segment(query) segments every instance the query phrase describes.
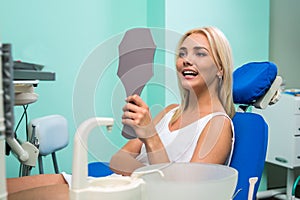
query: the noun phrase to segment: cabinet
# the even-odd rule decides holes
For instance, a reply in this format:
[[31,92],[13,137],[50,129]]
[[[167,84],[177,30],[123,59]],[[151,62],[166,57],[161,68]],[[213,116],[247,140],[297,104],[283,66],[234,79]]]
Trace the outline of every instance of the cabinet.
[[260,110],[254,109],[254,111],[262,115],[266,121],[269,127],[269,139],[267,155],[266,161],[275,164],[292,169],[296,167],[300,167],[300,97],[287,94],[283,93],[279,101],[275,104],[271,106],[264,110]]
[[253,112],[258,113],[263,116],[267,123],[269,128],[269,134],[268,147],[266,161],[287,168],[287,181],[286,192],[288,196],[291,194],[292,186],[295,180],[296,175],[294,172],[295,168],[300,167],[300,97],[289,94],[282,93],[279,101],[275,104],[270,106],[264,110],[253,109]]

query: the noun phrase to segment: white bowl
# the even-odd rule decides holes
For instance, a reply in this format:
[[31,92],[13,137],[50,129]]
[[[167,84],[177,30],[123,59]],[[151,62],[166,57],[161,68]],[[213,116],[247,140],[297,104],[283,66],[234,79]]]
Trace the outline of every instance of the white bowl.
[[[136,170],[133,175],[137,175],[146,182],[144,195],[146,195],[148,200],[164,200],[168,199],[177,200],[197,200],[201,199],[206,200],[230,200],[234,193],[237,184],[238,172],[234,169],[228,166],[212,164],[188,163],[169,163],[165,164],[159,164],[143,167]],[[154,173],[158,170],[162,172],[163,176],[159,173]]]

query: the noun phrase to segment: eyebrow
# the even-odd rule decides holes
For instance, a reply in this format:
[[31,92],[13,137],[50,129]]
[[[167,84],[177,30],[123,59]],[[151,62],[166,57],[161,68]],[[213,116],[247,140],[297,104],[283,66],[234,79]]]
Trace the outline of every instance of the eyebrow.
[[196,50],[200,50],[203,49],[209,52],[209,50],[205,47],[201,46],[197,46],[192,49]]
[[[203,49],[207,51],[208,53],[209,51],[206,47],[200,46],[196,46],[192,49],[196,50],[200,50]],[[186,47],[182,47],[178,50],[185,50],[186,52],[187,48]]]

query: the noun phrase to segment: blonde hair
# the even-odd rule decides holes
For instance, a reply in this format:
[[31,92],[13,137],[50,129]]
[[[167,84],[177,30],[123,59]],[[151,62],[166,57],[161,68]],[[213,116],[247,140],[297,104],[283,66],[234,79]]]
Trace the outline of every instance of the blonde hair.
[[[212,51],[212,56],[215,63],[217,67],[223,71],[223,75],[222,82],[220,83],[218,92],[219,98],[228,116],[232,118],[235,114],[235,110],[232,95],[232,81],[233,61],[231,48],[229,43],[222,31],[215,27],[204,27],[196,29],[191,30],[184,34],[180,40],[178,44],[177,53],[176,59],[178,59],[178,52],[179,48],[182,44],[185,39],[192,34],[201,34],[205,35],[208,41]],[[182,88],[179,83],[179,88],[182,101],[181,104],[174,114],[171,120],[171,123],[174,123],[179,117],[183,111],[186,107],[188,102],[187,99],[187,91]]]

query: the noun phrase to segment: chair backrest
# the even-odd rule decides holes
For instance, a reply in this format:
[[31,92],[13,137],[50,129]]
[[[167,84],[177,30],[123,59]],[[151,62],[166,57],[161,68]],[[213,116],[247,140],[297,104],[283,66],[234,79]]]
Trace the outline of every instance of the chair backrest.
[[232,120],[234,125],[235,135],[235,142],[233,154],[230,166],[234,168],[238,171],[238,181],[236,189],[237,193],[233,200],[244,200],[248,199],[249,189],[250,184],[249,182],[250,178],[257,178],[254,189],[252,192],[252,199],[256,199],[256,195],[260,182],[264,167],[268,142],[268,126],[263,117],[255,113],[246,112],[248,107],[251,106],[262,105],[255,103],[262,100],[264,96],[269,95],[267,105],[273,101],[271,94],[275,94],[275,91],[277,91],[280,84],[276,84],[278,87],[274,87],[274,83],[277,76],[277,68],[275,64],[270,62],[250,62],[235,70],[233,74],[233,93],[234,103],[239,104],[242,110],[236,113]]
[[249,183],[249,179],[253,177],[259,178],[255,185],[254,192],[253,190],[254,197],[257,192],[260,182],[264,167],[266,155],[268,140],[268,127],[264,119],[260,115],[253,113],[247,113],[237,112],[234,117],[233,121],[235,132],[235,143],[232,160],[230,166],[238,170],[238,181],[236,191],[240,190],[237,194],[234,200],[244,200],[248,199]]
[[60,115],[50,115],[38,118],[37,118],[30,121],[28,129],[29,134],[29,138],[31,138],[33,133],[33,125],[35,128],[35,134],[38,140],[39,144],[39,154],[43,156],[45,156],[56,151],[61,149],[67,146],[69,142],[69,136],[67,120],[64,117]]

